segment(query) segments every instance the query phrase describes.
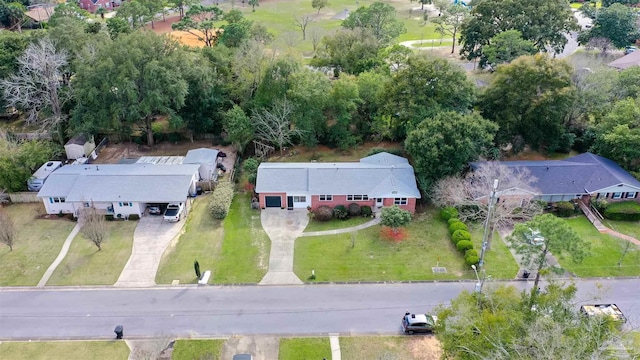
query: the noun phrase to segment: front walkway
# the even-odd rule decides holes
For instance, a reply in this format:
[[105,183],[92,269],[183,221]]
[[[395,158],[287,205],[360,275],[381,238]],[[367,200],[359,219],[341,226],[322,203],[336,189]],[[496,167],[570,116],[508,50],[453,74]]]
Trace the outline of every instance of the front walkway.
[[578,201],[577,203],[584,214],[587,218],[597,230],[601,233],[607,234],[630,242],[640,246],[640,240],[628,235],[620,233],[605,226],[600,220],[587,206],[584,202]]
[[365,223],[359,225],[346,228],[322,231],[304,232],[300,237],[316,236],[329,235],[333,235],[337,234],[348,233],[360,230],[377,225],[381,222],[381,218],[377,217]]
[[179,235],[186,221],[185,217],[177,223],[164,222],[162,216],[153,216],[149,215],[141,218],[134,233],[134,237],[132,253],[115,285],[117,287],[148,287],[156,285],[155,281],[156,273],[158,268],[163,254],[168,245]]
[[64,242],[60,252],[52,264],[48,268],[39,282],[37,287],[44,287],[56,269],[63,260],[68,252],[68,251],[73,240],[76,236],[80,230],[80,225],[76,224]]

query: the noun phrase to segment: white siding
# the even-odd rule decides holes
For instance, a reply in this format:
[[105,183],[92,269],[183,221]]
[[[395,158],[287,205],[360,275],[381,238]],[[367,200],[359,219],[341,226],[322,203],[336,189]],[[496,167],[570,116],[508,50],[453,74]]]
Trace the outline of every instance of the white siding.
[[624,184],[619,185],[621,186],[613,186],[601,189],[593,192],[596,193],[618,193],[623,192],[621,193],[632,192],[640,192],[640,188]]
[[62,211],[63,214],[75,214],[75,210],[74,203],[62,202],[53,202],[52,198],[43,198],[43,202],[47,213],[50,214],[58,214]]
[[144,209],[145,203],[131,202],[124,201],[122,202],[114,202],[113,205],[114,213],[116,217],[120,214],[122,218],[123,217],[134,214],[139,216],[143,216],[142,215]]
[[84,149],[82,145],[74,144],[64,145],[65,149],[66,155],[68,159],[77,159],[84,156]]
[[[294,198],[293,208],[306,208],[311,205],[311,195],[310,195],[306,193],[287,193],[287,199],[285,199],[285,207],[287,206],[288,196],[293,196]],[[301,197],[302,196],[306,197],[304,202],[296,201],[294,200],[300,200],[295,198],[297,197]]]

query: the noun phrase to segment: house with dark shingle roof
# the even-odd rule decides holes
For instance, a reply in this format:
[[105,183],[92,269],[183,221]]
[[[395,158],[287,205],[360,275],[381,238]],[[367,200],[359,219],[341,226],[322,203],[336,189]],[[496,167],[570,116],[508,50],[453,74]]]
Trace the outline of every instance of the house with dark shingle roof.
[[406,158],[383,152],[363,158],[358,162],[347,162],[325,163],[320,162],[298,163],[263,162],[258,169],[255,191],[259,194],[260,208],[310,208],[314,210],[320,206],[325,205],[332,207],[354,203],[364,206],[370,206],[374,209],[379,207],[396,205],[411,212],[415,211],[416,200],[421,197],[417,185],[413,168]]
[[[561,160],[521,161],[503,161],[499,164],[516,169],[526,169],[535,180],[530,184],[540,192],[533,197],[537,199],[548,202],[569,201],[578,199],[601,198],[613,201],[634,200],[640,202],[640,182],[614,162],[609,159],[590,153],[583,154]],[[472,169],[477,168],[483,162],[475,162],[470,164]],[[511,189],[512,193],[516,193],[515,189]]]

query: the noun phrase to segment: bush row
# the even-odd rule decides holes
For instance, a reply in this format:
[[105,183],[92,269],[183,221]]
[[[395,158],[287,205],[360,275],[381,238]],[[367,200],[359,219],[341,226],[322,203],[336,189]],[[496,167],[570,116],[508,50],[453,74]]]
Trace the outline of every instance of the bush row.
[[636,221],[640,221],[640,204],[634,201],[625,201],[621,202],[611,203],[606,206],[604,213],[604,217],[611,220]]
[[556,213],[558,217],[570,217],[576,214],[577,210],[575,205],[573,202],[567,201],[561,201],[556,203]]
[[215,187],[209,207],[210,211],[212,215],[215,219],[224,219],[228,214],[234,194],[234,190],[232,182],[226,181],[220,181]]
[[469,265],[476,265],[479,261],[479,257],[477,251],[473,248],[473,244],[471,240],[471,235],[466,225],[461,220],[457,218],[458,214],[457,209],[450,207],[441,209],[440,216],[447,221],[452,242],[454,243],[456,247],[464,256],[465,262]]
[[318,207],[313,213],[313,219],[320,221],[328,221],[334,218],[344,220],[348,219],[349,217],[356,216],[370,217],[372,214],[372,210],[370,206],[361,206],[355,203],[352,203],[347,206],[342,205],[338,205],[333,208],[325,205]]

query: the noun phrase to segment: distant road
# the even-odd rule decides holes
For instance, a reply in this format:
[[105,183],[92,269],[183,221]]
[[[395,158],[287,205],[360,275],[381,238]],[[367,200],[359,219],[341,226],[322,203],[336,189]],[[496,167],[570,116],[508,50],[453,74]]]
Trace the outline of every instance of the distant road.
[[[464,290],[473,291],[474,282],[445,282],[438,283],[341,285],[202,287],[131,289],[27,289],[21,290],[5,289],[0,291],[0,339],[49,339],[112,338],[115,325],[123,325],[126,337],[151,337],[157,335],[216,337],[238,334],[302,335],[331,333],[352,334],[378,333],[383,334],[396,334],[400,331],[399,322],[404,311],[428,312],[440,304],[445,304]],[[578,280],[578,301],[593,302],[593,295],[601,295],[599,302],[616,302],[629,318],[628,326],[637,328],[640,323],[640,279],[623,280]],[[531,282],[511,282],[520,289],[531,288]],[[487,283],[484,287],[491,287],[494,283]]]

